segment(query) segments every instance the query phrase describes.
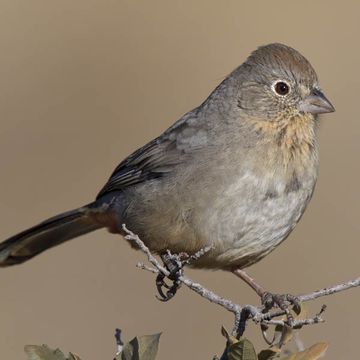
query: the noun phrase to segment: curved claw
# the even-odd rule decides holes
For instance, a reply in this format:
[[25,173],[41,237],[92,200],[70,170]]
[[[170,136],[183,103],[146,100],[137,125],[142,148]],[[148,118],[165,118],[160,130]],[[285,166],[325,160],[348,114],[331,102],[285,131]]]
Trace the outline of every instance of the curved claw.
[[157,298],[162,301],[167,301],[167,295],[164,293],[163,288],[169,289],[169,287],[164,280],[165,278],[164,274],[161,273],[160,272],[156,278],[156,285],[158,293],[161,296],[156,295]]
[[262,303],[265,307],[265,311],[269,311],[274,307],[278,307],[286,313],[288,323],[291,325],[294,319],[289,309],[290,305],[297,308],[300,308],[300,301],[297,297],[290,294],[274,294],[267,292],[265,292],[262,297]]
[[[157,298],[159,300],[165,302],[169,301],[174,296],[181,285],[179,278],[182,274],[182,269],[178,263],[170,262],[171,261],[166,262],[164,261],[165,266],[170,273],[168,276],[164,275],[163,273],[159,273],[156,279],[156,285],[158,293]],[[165,280],[166,277],[173,282],[171,286],[166,283]],[[163,289],[167,289],[166,293]]]
[[[172,287],[165,283],[164,278],[165,277],[161,274],[160,276],[158,275],[156,282],[158,292],[160,296],[156,296],[158,300],[165,302],[169,301],[176,293],[181,284],[181,283],[176,280],[174,280]],[[164,288],[168,289],[165,294],[162,288]]]
[[300,306],[300,301],[297,297],[290,294],[273,294],[269,292],[265,292],[263,295],[261,300],[266,309],[269,310],[274,307],[278,307],[283,310],[289,309],[288,308],[292,305],[298,307]]
[[169,289],[166,293],[166,295],[162,292],[159,297],[157,294],[156,297],[159,301],[166,302],[168,301],[175,295],[176,291],[175,292],[171,292]]

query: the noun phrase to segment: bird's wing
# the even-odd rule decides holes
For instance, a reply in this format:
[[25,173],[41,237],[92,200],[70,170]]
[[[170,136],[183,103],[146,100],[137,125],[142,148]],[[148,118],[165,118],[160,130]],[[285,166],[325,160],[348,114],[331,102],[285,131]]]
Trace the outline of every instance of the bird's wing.
[[150,142],[133,153],[121,162],[114,171],[105,185],[101,190],[97,197],[98,198],[103,195],[115,191],[120,191],[126,188],[148,180],[160,178],[170,173],[177,165],[185,160],[199,144],[193,140],[198,132],[197,127],[188,123],[188,116],[180,120],[173,126],[167,130],[164,134]]

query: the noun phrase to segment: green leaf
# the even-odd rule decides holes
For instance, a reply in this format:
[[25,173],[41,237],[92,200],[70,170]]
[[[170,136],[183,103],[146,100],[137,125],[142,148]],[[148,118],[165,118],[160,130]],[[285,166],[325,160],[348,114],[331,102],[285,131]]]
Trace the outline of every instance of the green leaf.
[[239,340],[235,337],[229,334],[225,327],[223,325],[221,328],[221,332],[224,337],[226,338],[227,342],[227,347],[228,347],[232,344],[237,343]]
[[58,349],[54,350],[45,345],[37,346],[39,345],[26,345],[24,348],[25,352],[27,355],[29,360],[67,360],[64,354]]
[[275,346],[261,351],[258,355],[258,360],[272,360],[278,358],[280,355],[281,350],[277,347]]
[[232,344],[227,348],[227,356],[228,360],[257,360],[258,358],[253,345],[250,341],[245,338],[243,338],[239,340],[239,341]]
[[158,350],[159,341],[161,333],[158,334],[141,336],[142,337],[136,337],[129,342],[125,344],[121,353],[116,356],[116,360],[155,360]]
[[126,343],[123,348],[123,349],[120,354],[117,355],[115,359],[116,360],[130,360],[135,359],[134,354],[134,349],[132,344],[130,343]]

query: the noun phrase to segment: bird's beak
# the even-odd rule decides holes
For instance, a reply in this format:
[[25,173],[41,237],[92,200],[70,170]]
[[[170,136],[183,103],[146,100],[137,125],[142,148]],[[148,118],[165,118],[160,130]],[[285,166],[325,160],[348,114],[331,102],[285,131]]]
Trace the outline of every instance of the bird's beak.
[[305,99],[300,102],[299,107],[300,112],[306,113],[310,113],[315,115],[318,114],[326,113],[330,113],[335,111],[335,109],[328,99],[325,96],[320,90],[316,89],[314,89],[311,94],[306,97]]

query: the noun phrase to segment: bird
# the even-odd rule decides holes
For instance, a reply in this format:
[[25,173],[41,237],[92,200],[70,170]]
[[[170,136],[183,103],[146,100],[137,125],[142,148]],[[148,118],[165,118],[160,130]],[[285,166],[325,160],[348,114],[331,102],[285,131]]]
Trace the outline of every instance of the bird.
[[[192,267],[230,271],[242,277],[242,270],[259,261],[286,239],[301,218],[312,196],[318,175],[319,155],[317,134],[320,114],[335,112],[334,108],[321,89],[316,72],[308,60],[296,50],[284,44],[273,43],[259,47],[218,85],[203,103],[183,116],[159,136],[131,154],[118,165],[94,201],[86,205],[50,218],[0,243],[0,268],[20,264],[48,249],[95,230],[106,228],[112,233],[124,235],[123,224],[139,236],[151,252],[161,255],[167,252],[193,254],[210,245],[212,249],[192,264]],[[243,280],[251,283],[251,277]]]

